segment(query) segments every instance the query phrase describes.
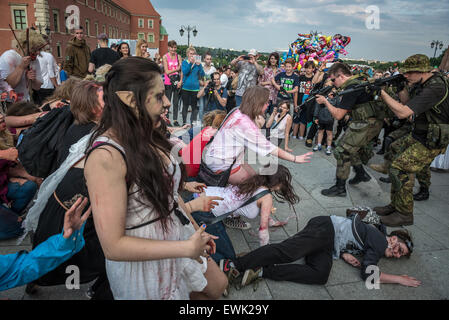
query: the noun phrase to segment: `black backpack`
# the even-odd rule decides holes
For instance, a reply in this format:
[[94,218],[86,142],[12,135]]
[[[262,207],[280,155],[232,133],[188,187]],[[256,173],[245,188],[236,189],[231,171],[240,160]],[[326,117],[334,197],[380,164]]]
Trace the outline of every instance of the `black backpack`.
[[34,125],[20,134],[17,147],[19,156],[19,161],[30,175],[41,178],[46,178],[57,169],[57,160],[58,152],[66,132],[72,123],[74,119],[69,106],[65,106],[61,108],[56,108],[52,110],[44,116],[37,119]]

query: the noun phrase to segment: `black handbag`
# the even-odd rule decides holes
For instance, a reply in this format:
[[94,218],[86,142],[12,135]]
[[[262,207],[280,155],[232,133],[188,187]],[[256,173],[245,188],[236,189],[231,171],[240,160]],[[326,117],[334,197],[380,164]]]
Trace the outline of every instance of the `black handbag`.
[[[232,168],[235,163],[237,159],[234,159],[233,163],[227,170],[220,173],[216,173],[209,168],[204,162],[203,158],[201,158],[201,161],[198,176],[199,182],[203,182],[208,186],[224,187],[227,185],[231,172]],[[238,109],[237,107],[230,112],[228,114],[215,134],[206,145],[203,152],[209,144],[213,141],[215,136],[232,113]]]

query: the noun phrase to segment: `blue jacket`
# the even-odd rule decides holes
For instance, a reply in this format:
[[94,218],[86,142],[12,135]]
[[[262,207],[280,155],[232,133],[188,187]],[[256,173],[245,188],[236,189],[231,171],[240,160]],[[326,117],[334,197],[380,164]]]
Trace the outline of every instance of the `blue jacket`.
[[199,91],[200,86],[199,85],[199,80],[204,77],[205,77],[205,73],[203,68],[201,64],[197,65],[198,64],[194,63],[192,68],[192,64],[185,60],[182,63],[182,71],[184,76],[183,81],[182,89],[190,91]]
[[67,239],[63,238],[63,233],[53,236],[38,246],[30,252],[22,251],[15,254],[4,255],[0,256],[0,291],[6,290],[26,284],[38,279],[54,269],[80,251],[85,244],[83,236],[84,225],[80,230],[76,231]]

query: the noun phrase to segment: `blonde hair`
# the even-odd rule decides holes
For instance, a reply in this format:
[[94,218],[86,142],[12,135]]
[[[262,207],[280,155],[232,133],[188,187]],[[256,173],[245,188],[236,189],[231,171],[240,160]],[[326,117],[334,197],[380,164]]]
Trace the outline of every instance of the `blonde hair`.
[[97,69],[95,74],[95,78],[94,80],[98,82],[103,82],[107,81],[105,79],[106,75],[112,67],[112,65],[108,64],[106,64]]
[[141,57],[143,57],[143,54],[141,50],[141,46],[144,44],[148,44],[146,40],[142,39],[139,39],[136,46],[136,56]]
[[186,55],[188,55],[189,52],[191,52],[195,54],[197,53],[195,48],[193,46],[189,46],[186,51]]

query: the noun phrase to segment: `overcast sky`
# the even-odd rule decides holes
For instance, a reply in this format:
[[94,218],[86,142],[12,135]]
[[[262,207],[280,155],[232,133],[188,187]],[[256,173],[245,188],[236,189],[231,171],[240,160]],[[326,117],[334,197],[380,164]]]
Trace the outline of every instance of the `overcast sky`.
[[[199,46],[244,50],[254,48],[263,52],[270,52],[276,50],[287,50],[290,43],[296,40],[298,33],[308,33],[313,30],[326,35],[342,34],[351,37],[352,41],[347,48],[349,58],[359,58],[385,60],[403,60],[414,53],[423,53],[433,58],[434,50],[429,47],[432,40],[442,40],[446,49],[449,44],[449,0],[372,0],[368,1],[356,0],[352,1],[346,0],[242,0],[151,0],[152,4],[162,17],[162,23],[166,27],[170,40],[174,39],[179,44],[187,44],[187,31],[181,39],[179,32],[181,25],[197,26],[198,35],[195,39],[191,34],[191,44]],[[379,29],[367,29],[366,19],[372,27],[375,22],[375,15],[373,11],[365,11],[370,5],[379,8]],[[438,51],[437,56],[442,52]]]

